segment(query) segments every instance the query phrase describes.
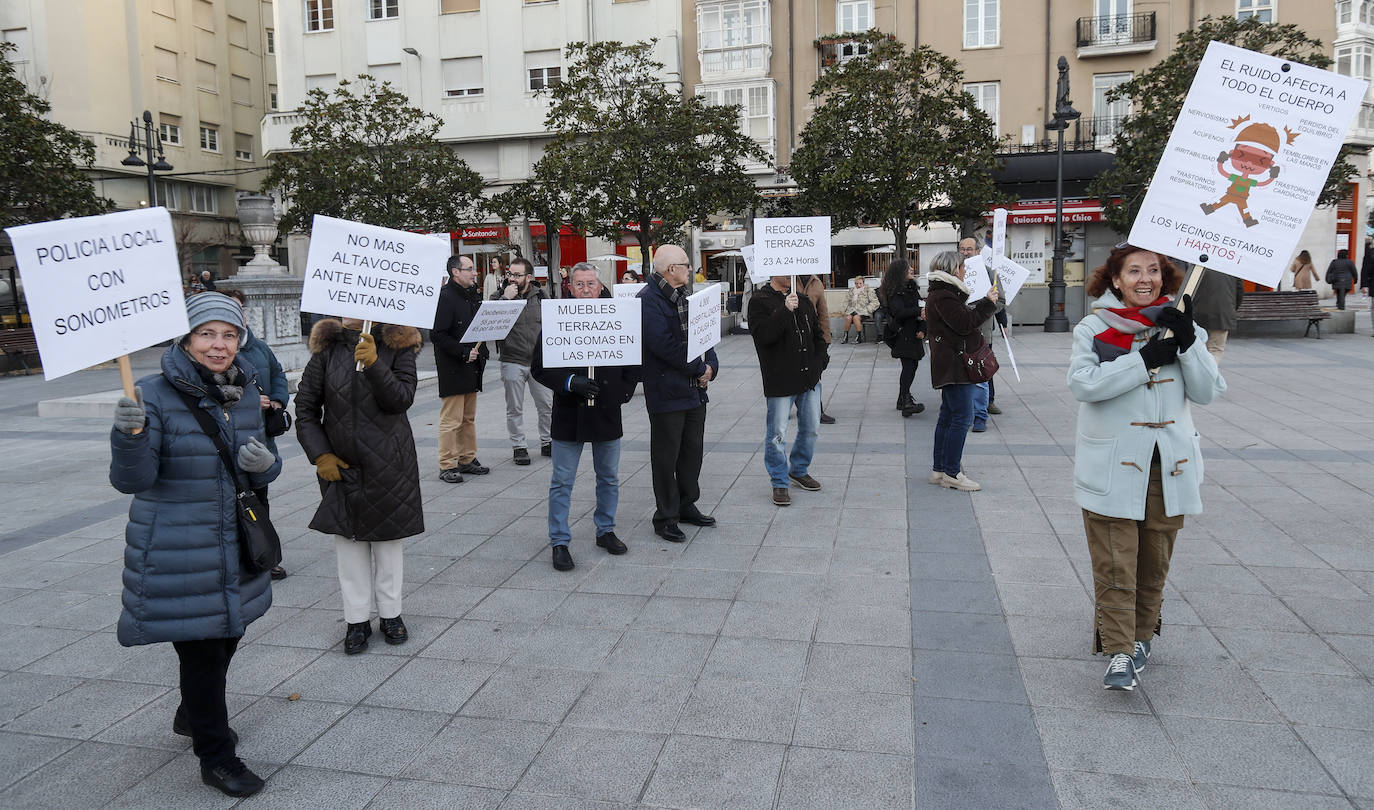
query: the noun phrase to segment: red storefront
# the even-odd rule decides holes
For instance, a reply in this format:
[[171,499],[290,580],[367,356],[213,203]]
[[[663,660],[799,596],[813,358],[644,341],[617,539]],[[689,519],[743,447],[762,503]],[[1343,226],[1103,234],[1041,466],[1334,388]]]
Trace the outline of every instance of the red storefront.
[[[558,240],[561,266],[568,267],[587,259],[587,249],[586,238],[570,225],[564,224],[558,229]],[[549,259],[549,249],[546,226],[539,224],[531,224],[530,231],[535,255],[532,260],[537,264],[546,263]]]

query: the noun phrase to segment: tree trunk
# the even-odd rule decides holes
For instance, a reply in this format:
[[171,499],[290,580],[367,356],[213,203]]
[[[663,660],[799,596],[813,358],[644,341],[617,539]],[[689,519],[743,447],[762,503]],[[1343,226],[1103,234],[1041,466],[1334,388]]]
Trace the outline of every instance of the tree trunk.
[[651,220],[646,219],[639,222],[640,227],[637,235],[641,251],[641,277],[647,279],[652,267],[650,254],[651,238]]
[[895,247],[894,259],[907,260],[907,224],[905,220],[898,220],[891,224],[892,230],[894,237],[894,249]]
[[548,262],[550,296],[556,298],[562,295],[560,270],[561,266],[561,246],[559,236],[560,223],[552,222],[545,222]]

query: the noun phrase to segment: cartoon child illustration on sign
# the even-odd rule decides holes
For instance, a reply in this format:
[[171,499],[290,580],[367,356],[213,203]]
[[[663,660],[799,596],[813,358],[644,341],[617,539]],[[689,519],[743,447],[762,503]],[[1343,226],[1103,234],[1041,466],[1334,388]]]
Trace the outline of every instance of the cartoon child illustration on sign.
[[[1219,201],[1212,203],[1204,203],[1200,206],[1204,214],[1211,214],[1227,205],[1235,205],[1245,225],[1252,228],[1260,222],[1251,216],[1247,208],[1250,191],[1254,188],[1261,188],[1274,182],[1280,170],[1274,159],[1281,146],[1291,144],[1299,135],[1284,127],[1286,141],[1282,141],[1276,129],[1265,123],[1251,123],[1239,132],[1230,151],[1222,151],[1217,158],[1217,171],[1231,183]],[[1251,120],[1248,114],[1233,120],[1229,128],[1234,129]],[[1267,170],[1269,176],[1267,180],[1261,181],[1252,178]],[[1229,173],[1224,169],[1228,158],[1236,173]]]

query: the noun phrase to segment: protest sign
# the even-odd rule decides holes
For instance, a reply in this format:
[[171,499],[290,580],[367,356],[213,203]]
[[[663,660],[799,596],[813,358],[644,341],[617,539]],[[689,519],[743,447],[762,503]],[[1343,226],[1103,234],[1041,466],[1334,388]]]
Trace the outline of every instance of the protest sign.
[[641,301],[637,298],[569,299],[543,300],[541,316],[543,337],[542,358],[544,367],[632,366],[641,364]]
[[525,309],[528,302],[524,299],[517,300],[494,300],[482,302],[478,310],[461,339],[462,343],[471,343],[504,339]]
[[1288,258],[1294,253],[1351,122],[1366,95],[1368,82],[1213,41],[1208,46],[1130,234],[1129,243],[1271,287],[1280,281]]
[[747,245],[740,248],[741,253],[744,260],[750,281],[758,284],[767,283],[769,280],[769,275],[765,272],[760,272],[758,268],[759,266],[755,260],[755,253],[753,245]]
[[314,215],[301,304],[302,311],[425,328],[433,327],[438,294],[446,275],[445,264],[450,254],[449,243],[432,236]]
[[989,262],[989,257],[980,256],[965,257],[964,262],[964,282],[969,290],[969,302],[975,302],[980,298],[985,297],[992,283],[987,270]]
[[1030,270],[1006,257],[1002,256],[996,259],[994,266],[997,272],[1001,301],[1009,305],[1024,284],[1028,281],[1032,274]]
[[[1000,301],[1009,304],[1032,274],[1029,270],[1005,257],[995,257],[991,262],[997,273]],[[968,302],[972,303],[986,296],[992,283],[987,269],[989,260],[984,256],[967,257],[964,261],[965,272],[964,281],[970,292]]]
[[1000,207],[994,210],[991,247],[992,252],[995,257],[1006,256],[1006,250],[1007,210]]
[[[188,333],[189,329],[170,215],[164,207],[31,224],[5,229],[11,238],[46,379],[53,379]],[[132,397],[131,373],[126,387]]]
[[613,298],[634,298],[646,285],[646,283],[618,283],[613,286]]
[[686,356],[689,361],[702,356],[706,350],[717,344],[721,338],[721,284],[715,283],[693,294],[688,297],[688,335]]
[[757,218],[754,222],[754,240],[751,279],[756,273],[765,278],[772,276],[792,276],[806,274],[824,274],[830,272],[830,216],[815,217]]

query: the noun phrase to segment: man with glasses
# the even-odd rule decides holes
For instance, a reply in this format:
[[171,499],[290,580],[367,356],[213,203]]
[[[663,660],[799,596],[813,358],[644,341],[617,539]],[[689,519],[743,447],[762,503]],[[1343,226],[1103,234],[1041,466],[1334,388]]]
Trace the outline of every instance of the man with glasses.
[[451,256],[446,265],[451,279],[440,291],[431,338],[434,347],[439,393],[442,403],[439,424],[439,453],[440,479],[449,483],[463,483],[463,474],[483,475],[491,471],[476,458],[477,445],[475,418],[477,395],[482,389],[482,377],[488,355],[486,343],[462,343],[462,338],[481,305],[481,296],[476,284],[477,271],[471,257]]
[[672,244],[659,247],[653,258],[654,272],[637,297],[642,301],[642,377],[650,427],[650,460],[656,504],[653,523],[656,534],[672,542],[685,542],[686,536],[678,524],[682,522],[702,527],[715,525],[715,518],[702,513],[695,505],[700,496],[699,475],[703,460],[707,388],[718,372],[719,363],[713,348],[696,357],[687,357],[688,303],[687,285],[693,270],[683,249]]
[[492,300],[514,300],[520,297],[526,301],[525,308],[504,340],[497,342],[501,365],[501,377],[505,393],[507,427],[513,449],[513,463],[524,466],[531,463],[523,427],[523,415],[526,387],[533,397],[537,411],[541,455],[551,456],[552,440],[550,431],[553,397],[552,391],[531,377],[532,355],[539,347],[542,301],[545,297],[542,287],[533,281],[533,266],[527,259],[517,258],[511,263],[506,279],[498,287]]

